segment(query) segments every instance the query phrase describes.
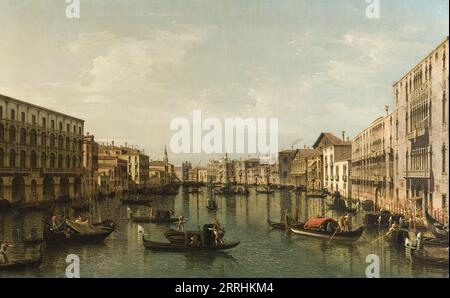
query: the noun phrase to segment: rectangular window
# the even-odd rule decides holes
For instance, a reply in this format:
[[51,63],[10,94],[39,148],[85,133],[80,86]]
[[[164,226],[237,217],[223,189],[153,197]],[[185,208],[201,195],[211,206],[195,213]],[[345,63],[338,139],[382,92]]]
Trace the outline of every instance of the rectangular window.
[[55,129],[55,121],[53,120],[51,120],[51,129]]
[[42,125],[45,129],[46,127],[46,118],[43,117],[42,120]]
[[83,134],[82,133],[82,129],[83,128],[79,127],[79,135]]
[[63,130],[63,126],[62,122],[59,122],[59,130],[62,131]]
[[13,109],[11,109],[10,113],[11,111],[11,120],[13,120],[14,122],[15,118],[15,110]]
[[21,122],[23,122],[24,124],[25,120],[25,113],[23,112],[21,112]]
[[36,125],[36,116],[34,115],[32,115],[32,124],[35,125]]
[[3,107],[0,106],[0,119],[3,118]]
[[66,127],[67,132],[70,132],[70,124],[67,124]]

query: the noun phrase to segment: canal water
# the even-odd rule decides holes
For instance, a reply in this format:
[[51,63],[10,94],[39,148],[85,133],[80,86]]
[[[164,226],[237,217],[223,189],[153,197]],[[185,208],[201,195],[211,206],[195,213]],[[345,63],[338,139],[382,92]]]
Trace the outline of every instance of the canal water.
[[[248,197],[240,196],[228,197],[216,196],[219,208],[216,212],[207,211],[206,205],[209,194],[207,188],[203,188],[202,194],[186,194],[181,191],[175,196],[154,196],[154,208],[175,210],[176,215],[182,214],[187,218],[186,229],[196,230],[204,224],[213,222],[215,215],[226,231],[225,240],[241,240],[240,245],[232,250],[216,253],[192,253],[150,252],[143,247],[142,238],[138,233],[138,224],[131,222],[127,217],[127,206],[121,204],[118,199],[106,199],[98,209],[103,215],[107,214],[118,223],[118,229],[101,244],[49,247],[42,250],[43,262],[41,268],[22,271],[0,272],[0,277],[65,277],[66,255],[75,254],[80,257],[80,277],[262,277],[366,277],[366,256],[374,254],[380,257],[380,275],[385,278],[400,277],[448,277],[448,269],[429,267],[413,263],[405,257],[405,252],[382,240],[376,240],[379,236],[377,231],[370,232],[366,231],[357,242],[344,244],[332,241],[312,239],[273,229],[265,222],[267,218],[277,221],[281,220],[286,209],[293,212],[298,207],[301,220],[316,216],[324,216],[338,218],[341,214],[328,211],[323,199],[312,199],[286,190],[278,191],[271,195],[255,194],[253,189]],[[10,251],[10,259],[37,254],[36,247],[22,245],[20,239],[41,238],[43,212],[0,213],[0,241],[7,241],[14,244]],[[166,241],[162,232],[171,225],[139,224],[144,228],[148,238],[159,241]],[[352,225],[354,229],[363,223],[364,214],[360,213],[353,217]],[[130,206],[134,213],[148,214],[148,207],[140,206]],[[69,213],[69,209],[60,211]]]

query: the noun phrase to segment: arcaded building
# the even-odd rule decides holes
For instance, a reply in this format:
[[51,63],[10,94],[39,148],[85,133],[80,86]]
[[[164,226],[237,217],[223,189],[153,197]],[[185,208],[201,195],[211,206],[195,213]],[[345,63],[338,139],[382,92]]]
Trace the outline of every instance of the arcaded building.
[[380,208],[392,209],[397,206],[393,203],[393,192],[394,188],[393,173],[393,164],[394,160],[393,149],[394,144],[393,133],[394,113],[389,114],[387,107],[386,110],[386,115],[378,118],[368,127],[354,137],[351,142],[352,144],[351,148],[352,152],[351,157],[351,196],[353,199],[366,200],[371,200]]
[[74,117],[6,96],[0,94],[0,197],[14,203],[26,203],[42,201],[50,201],[60,198],[77,198],[83,196],[82,178],[82,154],[84,121]]
[[406,208],[416,207],[419,211],[427,208],[438,218],[448,220],[448,179],[449,167],[448,156],[449,152],[448,135],[449,124],[448,105],[448,88],[449,72],[448,68],[449,42],[448,37],[427,55],[398,81],[393,86],[394,99],[396,107],[395,140],[395,167],[394,172],[395,200]]

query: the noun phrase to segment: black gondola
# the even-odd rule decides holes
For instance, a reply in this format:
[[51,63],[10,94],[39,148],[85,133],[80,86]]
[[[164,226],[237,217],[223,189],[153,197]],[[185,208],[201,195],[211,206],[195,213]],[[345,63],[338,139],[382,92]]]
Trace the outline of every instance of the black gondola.
[[412,249],[415,249],[417,245],[417,238],[415,233],[414,232],[404,228],[391,228],[391,230],[385,235],[384,236],[385,239],[394,245],[400,247],[404,248],[406,239],[409,239]]
[[37,268],[41,265],[42,261],[42,258],[43,257],[39,256],[34,258],[23,260],[18,260],[9,262],[6,264],[0,264],[0,271],[5,271],[22,270],[32,268]]
[[[177,244],[184,244],[186,240],[186,232],[178,231],[177,231],[173,229],[171,229],[164,231],[164,235],[169,242]],[[206,230],[212,229],[214,225],[210,224],[206,224],[203,228],[204,232],[206,232]],[[223,238],[225,234],[225,230],[224,229],[220,229],[220,237]],[[196,233],[191,231],[187,233]]]
[[434,219],[428,212],[428,210],[425,210],[425,219],[426,225],[428,230],[432,232],[435,237],[441,239],[449,239],[448,235],[449,236],[448,230],[445,229],[445,225]]
[[411,258],[413,262],[420,263],[420,264],[432,266],[445,268],[449,269],[449,260],[448,256],[445,258],[436,257],[428,255],[423,251],[417,251],[417,250],[411,252]]
[[179,244],[159,242],[152,241],[145,239],[145,235],[143,238],[143,243],[145,248],[156,251],[184,252],[207,251],[221,251],[230,249],[235,247],[239,245],[239,241],[227,243],[219,245],[211,244],[213,245],[206,245],[198,244],[200,245],[184,244]]
[[178,221],[178,218],[151,218],[148,216],[137,216],[131,215],[131,219],[133,222],[142,223],[173,223]]

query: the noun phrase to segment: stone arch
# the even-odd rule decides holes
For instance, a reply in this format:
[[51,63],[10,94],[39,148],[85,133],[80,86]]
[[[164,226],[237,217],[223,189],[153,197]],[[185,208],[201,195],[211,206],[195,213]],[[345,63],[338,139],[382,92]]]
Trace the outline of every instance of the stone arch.
[[42,132],[41,135],[41,145],[42,147],[46,147],[47,145],[47,136],[45,132]]
[[54,181],[52,177],[48,175],[46,175],[43,180],[43,192],[44,200],[54,200],[55,196],[54,189]]
[[21,176],[15,176],[12,181],[12,201],[15,202],[21,202],[25,201],[25,182],[23,177]]

